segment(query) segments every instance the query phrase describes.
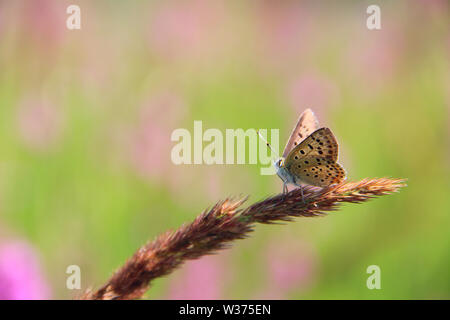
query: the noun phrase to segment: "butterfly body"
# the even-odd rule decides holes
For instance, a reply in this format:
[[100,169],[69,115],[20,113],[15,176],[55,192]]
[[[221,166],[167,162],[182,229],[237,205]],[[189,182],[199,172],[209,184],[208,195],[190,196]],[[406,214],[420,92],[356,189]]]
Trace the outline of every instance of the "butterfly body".
[[274,162],[274,166],[277,174],[284,183],[287,183],[296,184],[297,181],[296,180],[295,176],[290,173],[287,169],[284,164],[285,159],[283,158],[279,158]]

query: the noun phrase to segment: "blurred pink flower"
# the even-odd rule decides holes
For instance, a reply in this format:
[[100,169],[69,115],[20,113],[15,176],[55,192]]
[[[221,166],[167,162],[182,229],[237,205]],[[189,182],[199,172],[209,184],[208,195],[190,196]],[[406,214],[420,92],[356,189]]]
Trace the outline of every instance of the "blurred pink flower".
[[[92,97],[97,98],[105,92],[116,91],[116,87],[125,85],[119,81],[126,81],[123,76],[130,68],[129,60],[125,63],[124,57],[131,57],[133,50],[129,49],[131,45],[126,41],[133,39],[120,24],[112,26],[111,33],[107,36],[102,36],[105,20],[104,11],[94,2],[84,2],[81,8],[82,12],[82,31],[80,36],[78,31],[68,31],[71,36],[79,35],[71,39],[71,43],[74,48],[74,54],[76,57],[73,68],[79,72],[80,79],[78,79],[84,90],[89,92],[93,92]],[[88,22],[84,24],[83,15],[86,11],[88,14]],[[94,106],[98,108],[106,107],[102,101]],[[125,32],[117,32],[116,27]]]
[[0,3],[0,36],[3,36],[5,21],[5,17],[8,12],[5,10],[5,6],[4,3]]
[[428,14],[435,15],[446,15],[446,13],[450,7],[449,4],[448,0],[416,0],[416,4],[418,5],[417,11],[415,10],[416,12],[423,13],[424,11]]
[[197,260],[191,261],[185,264],[182,270],[182,275],[172,281],[170,285],[168,299],[179,300],[188,299],[192,300],[211,299],[221,299],[223,295],[223,287],[228,275],[224,263],[222,256],[213,255],[215,256],[206,256]]
[[170,146],[168,142],[170,139],[170,130],[166,126],[155,123],[148,123],[145,124],[138,130],[134,146],[134,161],[138,169],[143,173],[150,176],[157,176],[167,168],[168,162],[166,155],[170,154]]
[[[82,79],[82,83],[86,90],[102,90],[117,79],[113,76],[119,72],[123,65],[120,65],[118,56],[121,54],[119,50],[115,49],[116,43],[111,43],[112,41],[108,39],[101,39],[101,44],[99,44],[100,40],[96,38],[95,35],[90,34],[85,38],[83,43],[84,45],[83,50],[80,54],[82,57],[79,69],[78,70]],[[114,69],[110,67],[114,65]]]
[[270,64],[270,66],[291,68],[293,60],[297,62],[305,55],[306,50],[310,51],[315,37],[311,23],[312,17],[310,10],[303,4],[298,2],[292,1],[285,2],[281,1],[258,1],[257,32],[260,36],[260,40],[264,65]]
[[207,196],[208,194],[209,199],[215,201],[223,195],[221,193],[222,189],[221,185],[222,180],[221,173],[218,173],[219,169],[215,168],[211,168],[207,173],[206,186],[205,185],[206,191],[205,189]]
[[160,55],[172,57],[184,56],[198,52],[201,52],[211,47],[213,38],[222,17],[223,9],[221,2],[208,0],[196,0],[188,2],[176,1],[167,1],[158,7],[153,8],[154,12],[151,18],[149,37],[149,43],[152,49],[155,49]]
[[62,117],[59,110],[52,104],[48,101],[41,101],[32,99],[28,99],[20,106],[17,114],[18,128],[20,134],[23,140],[29,147],[40,150],[49,148],[53,144],[60,138],[62,131]]
[[23,242],[11,242],[0,245],[0,300],[17,300],[48,299],[50,295],[50,291],[42,273],[36,253],[29,245]]
[[314,248],[308,243],[299,243],[299,239],[292,239],[281,242],[272,243],[267,250],[266,261],[268,276],[268,287],[265,291],[270,294],[270,297],[278,297],[282,298],[287,293],[293,290],[297,291],[304,290],[312,285],[316,277],[316,270],[317,260]]
[[403,50],[403,39],[399,32],[395,26],[390,27],[384,26],[381,30],[377,30],[376,32],[364,29],[361,34],[357,35],[348,50],[346,60],[343,66],[354,77],[354,81],[360,85],[365,89],[370,90],[376,89],[387,83],[397,73]]
[[334,106],[338,103],[339,97],[339,92],[338,88],[332,80],[323,75],[316,72],[308,72],[301,75],[293,81],[288,89],[288,98],[289,96],[291,106],[293,107],[296,114],[299,114],[307,108],[310,108],[316,112],[319,119],[322,112],[330,107]]
[[181,98],[173,94],[167,93],[156,94],[143,108],[141,119],[137,128],[132,130],[131,137],[131,148],[132,161],[140,173],[147,177],[154,178],[166,178],[168,173],[168,169],[172,163],[170,158],[172,145],[171,140],[172,131],[177,128],[176,124],[181,119],[185,113],[185,105]]
[[59,46],[63,41],[66,30],[66,19],[68,15],[66,13],[66,7],[63,2],[48,0],[43,0],[41,1],[36,1],[24,2],[23,5],[18,7],[25,12],[18,12],[19,18],[23,25],[27,36],[31,37],[34,41],[43,51],[48,52],[56,46]]

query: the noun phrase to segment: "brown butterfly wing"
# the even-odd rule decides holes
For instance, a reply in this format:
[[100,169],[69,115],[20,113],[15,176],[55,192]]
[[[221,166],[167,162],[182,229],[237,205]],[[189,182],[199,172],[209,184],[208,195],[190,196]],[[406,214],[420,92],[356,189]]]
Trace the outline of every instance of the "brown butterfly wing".
[[[300,168],[294,163],[289,170],[294,177],[300,182],[306,183],[310,185],[318,186],[323,187],[342,182],[346,179],[346,174],[344,169],[337,163],[325,164],[326,160],[322,158],[320,162],[315,162],[316,158],[307,158],[310,162],[315,164],[305,167],[303,166]],[[321,163],[320,165],[317,163]]]
[[317,186],[326,186],[344,181],[346,174],[344,169],[336,162],[338,157],[338,145],[336,140],[330,129],[326,128],[322,128],[315,131],[292,150],[287,157],[285,161],[286,169],[297,179],[302,182]]
[[306,109],[300,116],[295,127],[292,132],[285,147],[283,154],[283,157],[286,158],[287,156],[294,147],[298,145],[307,137],[313,132],[317,130],[319,125],[316,117],[311,109]]
[[311,134],[298,145],[293,148],[291,152],[287,156],[285,162],[286,164],[292,161],[296,157],[321,157],[333,162],[336,162],[338,158],[338,145],[336,140],[333,134],[329,128],[320,128]]

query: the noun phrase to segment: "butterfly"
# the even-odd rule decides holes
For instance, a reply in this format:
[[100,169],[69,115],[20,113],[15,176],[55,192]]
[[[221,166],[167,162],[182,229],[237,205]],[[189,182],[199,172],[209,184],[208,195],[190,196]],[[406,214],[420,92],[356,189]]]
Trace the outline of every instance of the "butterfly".
[[[319,128],[318,120],[310,109],[306,109],[300,116],[296,125],[293,130],[287,143],[282,156],[274,162],[277,174],[283,180],[283,194],[288,193],[287,184],[292,184],[300,187],[303,195],[302,183],[315,186],[323,187],[342,182],[346,179],[346,173],[342,166],[337,163],[338,157],[338,144],[333,134],[330,129],[325,127]],[[265,143],[271,148],[267,142]]]

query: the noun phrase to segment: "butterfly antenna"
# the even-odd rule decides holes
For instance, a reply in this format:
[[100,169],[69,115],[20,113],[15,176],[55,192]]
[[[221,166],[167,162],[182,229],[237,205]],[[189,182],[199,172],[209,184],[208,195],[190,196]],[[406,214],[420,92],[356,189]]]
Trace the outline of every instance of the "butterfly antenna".
[[261,139],[262,140],[266,143],[267,146],[272,152],[273,153],[279,157],[278,153],[274,151],[274,150],[271,146],[269,142],[262,136],[259,130],[257,130],[257,132],[259,136]]

